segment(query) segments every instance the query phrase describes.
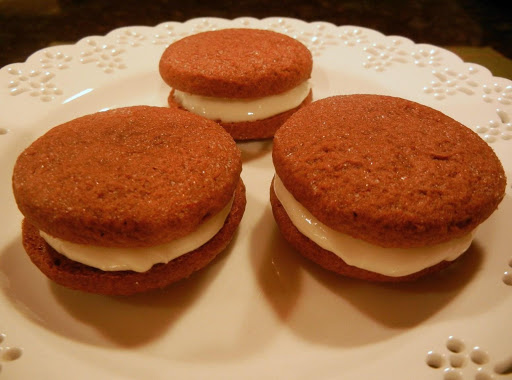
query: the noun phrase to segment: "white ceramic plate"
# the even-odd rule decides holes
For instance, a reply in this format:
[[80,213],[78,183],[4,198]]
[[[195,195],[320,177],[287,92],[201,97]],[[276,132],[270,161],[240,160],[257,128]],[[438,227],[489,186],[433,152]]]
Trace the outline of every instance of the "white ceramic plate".
[[20,216],[10,191],[13,162],[21,150],[50,127],[83,114],[121,106],[143,104],[164,106],[169,89],[159,77],[157,66],[162,51],[169,43],[192,33],[226,27],[251,27],[272,29],[292,36],[307,44],[314,56],[313,86],[315,98],[358,92],[387,94],[408,98],[441,110],[478,132],[496,151],[512,179],[512,81],[493,77],[486,68],[461,61],[457,56],[436,46],[415,44],[406,38],[385,35],[364,28],[277,18],[261,20],[246,18],[231,20],[207,18],[180,23],[169,22],[152,27],[128,27],[112,31],[109,35],[88,37],[71,46],[56,46],[36,52],[24,63],[11,64],[0,71],[1,230],[0,235],[0,380],[5,379],[334,379],[500,379],[511,375],[500,374],[511,360],[512,346],[512,237],[510,233],[512,205],[510,184],[500,208],[478,231],[475,242],[463,260],[442,273],[413,284],[378,285],[337,277],[300,258],[282,239],[273,220],[268,200],[269,187],[272,174],[271,141],[239,144],[244,158],[243,178],[249,191],[247,209],[238,233],[230,248],[205,270],[161,292],[128,298],[95,296],[69,290],[51,283],[31,264],[20,244]]

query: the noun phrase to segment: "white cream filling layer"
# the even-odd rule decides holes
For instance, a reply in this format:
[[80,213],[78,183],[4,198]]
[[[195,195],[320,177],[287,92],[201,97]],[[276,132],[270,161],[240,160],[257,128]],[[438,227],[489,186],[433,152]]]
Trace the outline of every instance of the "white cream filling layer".
[[49,235],[40,230],[40,234],[47,243],[54,249],[61,254],[74,261],[105,271],[117,271],[130,270],[138,272],[144,272],[150,269],[154,265],[158,263],[166,263],[182,255],[192,251],[198,248],[207,242],[220,231],[231,209],[233,200],[231,200],[221,211],[199,226],[197,230],[188,235],[165,244],[150,247],[132,248],[103,247],[78,244],[56,238]]
[[202,96],[176,90],[174,92],[174,100],[185,109],[191,112],[212,120],[219,120],[223,122],[240,122],[261,120],[292,109],[299,106],[309,94],[311,87],[309,81],[305,81],[294,88],[283,93],[266,97],[242,99],[226,98],[221,98]]
[[348,264],[362,269],[392,277],[405,276],[414,273],[443,261],[453,261],[468,249],[473,239],[474,231],[462,237],[432,246],[415,248],[385,248],[377,246],[334,230],[322,223],[300,204],[286,188],[277,175],[274,178],[274,190],[276,195],[295,227],[304,235],[321,247],[335,254]]

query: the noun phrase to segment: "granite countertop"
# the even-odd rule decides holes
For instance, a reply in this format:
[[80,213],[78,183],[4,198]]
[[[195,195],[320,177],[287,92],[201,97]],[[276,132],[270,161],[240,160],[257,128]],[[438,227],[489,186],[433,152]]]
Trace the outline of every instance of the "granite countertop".
[[309,21],[324,21],[339,25],[357,25],[377,30],[387,35],[401,35],[419,43],[427,43],[446,48],[453,51],[466,61],[482,64],[491,70],[493,75],[512,79],[512,19],[499,1],[461,0],[448,1],[438,0],[415,0],[407,2],[395,0],[380,1],[374,0],[348,0],[344,1],[326,0],[283,0],[279,1],[259,0],[243,0],[236,2],[218,0],[214,2],[201,0],[187,1],[158,0],[141,2],[134,0],[117,1],[83,0],[2,0],[0,4],[0,67],[12,63],[25,61],[30,54],[46,46],[73,43],[86,36],[107,34],[110,30],[123,26],[142,25],[153,26],[166,21],[182,22],[195,17],[220,17],[230,19],[243,16],[261,18],[273,16],[291,17]]

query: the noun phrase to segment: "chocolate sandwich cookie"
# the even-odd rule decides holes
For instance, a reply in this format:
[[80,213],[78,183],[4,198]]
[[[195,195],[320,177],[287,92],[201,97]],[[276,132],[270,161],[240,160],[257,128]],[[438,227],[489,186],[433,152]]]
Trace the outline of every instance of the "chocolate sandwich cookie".
[[160,59],[159,68],[162,79],[172,88],[168,101],[170,106],[183,108],[218,122],[237,140],[270,138],[285,120],[298,109],[311,102],[312,96],[309,80],[312,70],[312,57],[310,51],[302,43],[286,35],[266,30],[250,29],[224,29],[199,33],[174,42],[164,52]]
[[13,192],[19,208],[23,215],[23,244],[30,258],[44,274],[61,285],[93,293],[127,295],[164,287],[201,269],[229,244],[245,211],[245,188],[241,179],[241,155],[232,138],[218,124],[187,112],[161,107],[137,106],[110,110],[81,117],[55,127],[34,142],[18,157],[13,174]]
[[502,165],[493,151],[476,133],[441,112],[420,104],[396,97],[361,94],[329,97],[310,104],[289,118],[274,136],[273,159],[276,173],[271,189],[271,204],[276,221],[285,238],[302,254],[326,268],[347,276],[379,281],[403,281],[417,278],[446,266],[466,251],[471,243],[475,228],[491,215],[504,197],[506,180]]

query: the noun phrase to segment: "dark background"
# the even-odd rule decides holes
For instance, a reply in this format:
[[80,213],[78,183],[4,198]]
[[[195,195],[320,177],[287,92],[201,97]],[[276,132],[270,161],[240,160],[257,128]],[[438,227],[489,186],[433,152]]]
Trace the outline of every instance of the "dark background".
[[512,15],[505,1],[460,0],[388,1],[365,0],[359,1],[305,0],[245,0],[235,1],[173,0],[141,1],[130,0],[120,1],[96,0],[0,0],[0,68],[9,63],[22,62],[33,52],[51,44],[73,43],[86,36],[93,35],[103,35],[120,26],[141,25],[153,26],[166,21],[184,21],[191,18],[208,16],[228,18],[247,16],[259,18],[278,16],[298,18],[307,21],[325,21],[340,25],[356,25],[378,30],[384,34],[405,36],[417,43],[427,43],[443,47],[456,46],[490,47],[507,57],[512,59]]

